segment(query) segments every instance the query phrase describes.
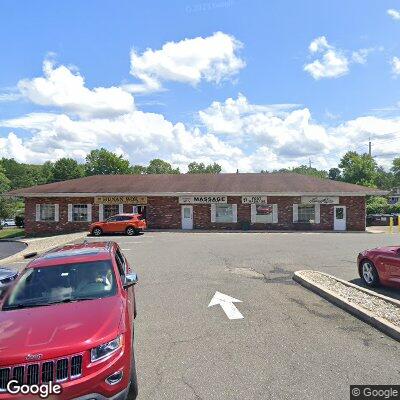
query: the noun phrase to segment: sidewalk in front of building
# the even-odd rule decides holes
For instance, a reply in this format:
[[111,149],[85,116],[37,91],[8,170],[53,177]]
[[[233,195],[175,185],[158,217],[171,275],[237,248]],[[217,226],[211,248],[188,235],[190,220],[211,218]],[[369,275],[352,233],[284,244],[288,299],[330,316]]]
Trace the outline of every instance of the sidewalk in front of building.
[[78,232],[80,233],[75,233],[59,235],[42,237],[38,238],[29,238],[15,239],[26,244],[26,248],[19,252],[6,258],[0,260],[0,265],[4,265],[8,263],[23,259],[27,254],[34,253],[40,254],[45,252],[55,247],[61,246],[67,244],[75,242],[76,240],[83,239],[88,235],[88,232]]
[[388,226],[370,226],[366,228],[366,231],[370,233],[377,234],[400,234],[400,231],[398,226],[393,226],[392,231],[392,233],[390,231],[390,227]]

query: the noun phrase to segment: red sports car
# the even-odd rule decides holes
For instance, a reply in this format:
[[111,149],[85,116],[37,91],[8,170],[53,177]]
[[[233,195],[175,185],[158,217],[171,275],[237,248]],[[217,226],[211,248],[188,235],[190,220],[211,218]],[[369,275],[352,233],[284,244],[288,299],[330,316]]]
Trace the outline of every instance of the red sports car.
[[367,286],[374,287],[380,284],[395,287],[400,287],[400,246],[390,246],[388,247],[382,247],[364,251],[359,254],[357,262],[359,274]]

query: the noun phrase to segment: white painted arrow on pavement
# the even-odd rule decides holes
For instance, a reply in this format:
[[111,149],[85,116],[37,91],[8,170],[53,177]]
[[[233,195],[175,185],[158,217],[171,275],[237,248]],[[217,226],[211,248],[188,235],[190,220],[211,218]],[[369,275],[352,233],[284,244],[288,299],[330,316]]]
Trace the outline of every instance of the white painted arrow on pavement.
[[229,319],[243,319],[244,317],[243,316],[234,304],[236,302],[243,302],[230,296],[224,294],[217,291],[214,295],[210,302],[208,306],[209,307],[219,304]]

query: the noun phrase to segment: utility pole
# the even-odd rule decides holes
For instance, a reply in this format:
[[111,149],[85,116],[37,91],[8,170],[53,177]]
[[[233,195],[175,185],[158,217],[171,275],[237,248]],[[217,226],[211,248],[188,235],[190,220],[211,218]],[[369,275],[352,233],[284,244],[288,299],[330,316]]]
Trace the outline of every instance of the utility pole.
[[369,156],[372,157],[372,144],[370,136],[369,139]]
[[309,159],[309,167],[311,170],[312,166],[312,162],[310,157]]

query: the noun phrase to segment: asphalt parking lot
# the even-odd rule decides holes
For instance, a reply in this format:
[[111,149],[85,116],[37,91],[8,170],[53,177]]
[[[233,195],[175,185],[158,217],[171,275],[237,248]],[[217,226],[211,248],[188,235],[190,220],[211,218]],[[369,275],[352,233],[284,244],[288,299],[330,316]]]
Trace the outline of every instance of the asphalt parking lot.
[[16,241],[6,241],[0,240],[0,259],[2,259],[14,254],[26,248],[26,244]]
[[[400,244],[400,235],[376,235],[364,233],[199,233],[148,232],[138,237],[113,236],[100,238],[117,241],[140,279],[136,292],[139,313],[135,325],[140,400],[213,399],[349,399],[349,384],[397,384],[400,379],[400,345],[375,329],[351,316],[293,282],[291,278],[294,270],[313,269],[323,271],[348,280],[358,280],[354,259],[360,250],[381,245]],[[236,305],[244,319],[229,320],[219,305],[207,308],[216,290],[242,301]],[[384,293],[397,297],[397,293],[392,290]]]

